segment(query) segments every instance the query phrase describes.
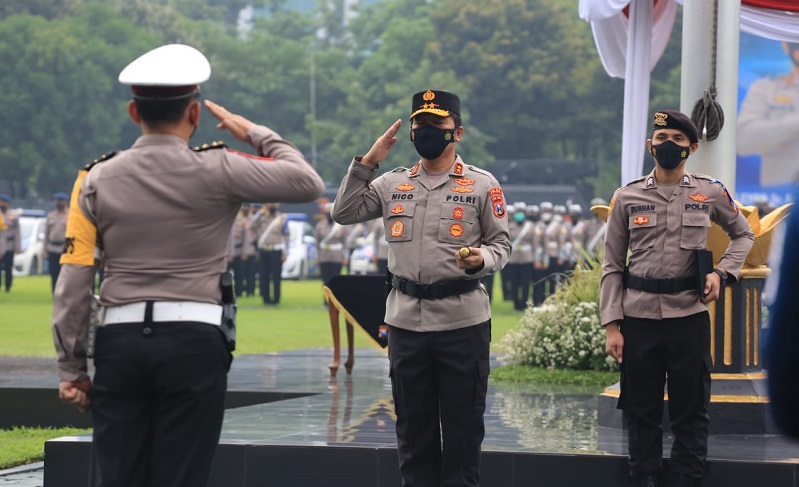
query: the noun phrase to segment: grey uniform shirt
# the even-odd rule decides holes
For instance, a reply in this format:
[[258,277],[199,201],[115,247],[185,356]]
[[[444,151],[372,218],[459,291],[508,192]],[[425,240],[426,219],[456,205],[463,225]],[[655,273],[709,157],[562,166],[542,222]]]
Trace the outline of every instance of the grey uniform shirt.
[[799,152],[799,74],[792,73],[787,75],[760,79],[752,84],[741,106],[738,119],[737,138],[737,149],[740,154],[759,154],[761,158],[761,184],[770,185],[788,183],[799,167],[796,156]]
[[534,253],[535,225],[533,222],[525,220],[521,224],[514,222],[509,222],[509,233],[512,245],[512,251],[508,263],[517,264],[528,264],[532,265],[535,257]]
[[600,312],[603,325],[620,320],[627,316],[649,319],[657,319],[683,317],[706,310],[708,305],[701,303],[697,290],[691,290],[670,294],[658,294],[632,289],[623,289],[622,278],[629,251],[629,271],[631,275],[655,279],[687,277],[696,274],[695,249],[706,249],[708,231],[712,220],[726,231],[731,241],[718,266],[737,279],[753,242],[753,234],[745,217],[741,214],[723,185],[708,176],[693,174],[684,174],[670,198],[660,195],[653,171],[650,175],[634,181],[616,191],[611,202],[606,231],[600,290]]
[[65,240],[67,219],[69,210],[62,211],[54,210],[48,213],[46,218],[45,239],[45,251],[49,253],[60,253],[63,251]]
[[17,253],[21,252],[21,236],[18,216],[10,211],[9,211],[2,215],[3,217],[6,228],[5,230],[0,229],[0,257],[7,252],[13,252]]
[[[262,157],[251,156],[223,148],[194,151],[181,138],[170,135],[143,135],[129,149],[104,162],[95,165],[83,179],[78,198],[81,211],[96,227],[106,261],[106,272],[99,300],[104,307],[143,301],[191,301],[217,304],[221,302],[219,277],[226,267],[226,252],[230,230],[241,203],[251,201],[278,202],[306,202],[316,199],[324,189],[324,182],[294,146],[266,127],[256,125],[248,134],[249,141]],[[90,290],[95,271],[94,266],[65,264],[62,268],[54,296],[53,325],[62,381],[87,378],[85,351],[90,303]]]
[[[498,182],[490,173],[464,163],[458,155],[450,170],[432,186],[420,175],[423,171],[419,162],[412,169],[400,168],[376,177],[378,168],[360,164],[358,157],[353,161],[336,197],[333,215],[337,221],[347,224],[384,217],[386,238],[390,247],[388,268],[394,275],[417,283],[430,284],[445,280],[475,279],[500,270],[507,263],[511,249],[504,197]],[[485,289],[481,286],[474,291],[441,299],[417,299],[393,289],[387,297],[385,323],[401,328],[419,332],[452,330],[482,323],[490,319],[490,303]],[[457,267],[454,254],[462,247],[480,247],[485,266],[471,275]]]
[[314,229],[314,234],[317,244],[320,263],[342,263],[345,259],[345,247],[348,231],[345,227],[337,223],[328,221],[326,218],[318,221]]

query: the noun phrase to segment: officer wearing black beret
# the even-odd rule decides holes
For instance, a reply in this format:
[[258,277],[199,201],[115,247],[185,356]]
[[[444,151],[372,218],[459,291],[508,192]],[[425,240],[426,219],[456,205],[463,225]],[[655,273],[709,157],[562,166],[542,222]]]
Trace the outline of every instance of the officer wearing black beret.
[[[607,332],[606,351],[620,363],[621,387],[618,408],[624,410],[628,439],[630,472],[639,486],[658,487],[662,460],[662,415],[664,399],[664,385],[667,381],[671,427],[674,437],[670,465],[680,487],[698,487],[704,474],[709,426],[708,409],[710,401],[710,321],[706,305],[718,298],[722,285],[736,282],[753,241],[753,232],[723,184],[708,176],[685,172],[686,159],[699,148],[698,130],[689,117],[675,110],[661,110],[654,114],[652,138],[645,143],[657,164],[651,173],[616,190],[609,206],[600,289],[601,321]],[[711,221],[717,223],[730,236],[730,243],[715,269],[700,266]]]

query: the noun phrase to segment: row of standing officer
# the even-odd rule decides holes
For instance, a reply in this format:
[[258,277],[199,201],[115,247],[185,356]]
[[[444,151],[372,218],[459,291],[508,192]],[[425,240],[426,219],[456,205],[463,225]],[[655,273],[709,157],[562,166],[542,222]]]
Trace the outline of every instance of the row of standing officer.
[[[516,310],[525,310],[532,288],[532,303],[539,306],[556,288],[563,273],[570,270],[587,256],[595,254],[604,237],[604,223],[598,217],[584,218],[582,208],[579,204],[559,205],[546,201],[536,205],[528,205],[521,201],[508,206],[509,230],[513,247],[510,259],[502,274],[503,299],[513,301]],[[607,205],[603,199],[596,198],[591,201],[592,205]]]
[[228,257],[229,267],[234,273],[236,295],[255,296],[257,281],[260,286],[260,294],[264,304],[279,304],[280,298],[282,265],[286,258],[289,246],[289,232],[287,215],[279,211],[279,204],[264,205],[245,203],[241,208],[233,224],[228,244]]

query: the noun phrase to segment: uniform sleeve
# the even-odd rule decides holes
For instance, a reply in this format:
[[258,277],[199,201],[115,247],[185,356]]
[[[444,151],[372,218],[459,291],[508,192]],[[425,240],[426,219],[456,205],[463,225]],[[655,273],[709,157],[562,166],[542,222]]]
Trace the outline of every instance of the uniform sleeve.
[[[795,438],[799,438],[799,417],[796,413],[799,408],[799,390],[796,386],[799,381],[799,356],[796,352],[796,345],[799,341],[799,309],[796,305],[796,298],[799,293],[799,282],[794,278],[799,272],[799,254],[794,250],[799,242],[799,211],[792,211],[788,220],[779,272],[780,278],[775,301],[770,311],[765,358],[765,367],[768,371],[770,407],[777,424],[783,432]],[[794,191],[795,201],[799,201],[799,191]]]
[[85,206],[79,204],[88,172],[82,170],[74,185],[71,200],[71,209],[67,223],[67,244],[61,259],[62,266],[54,293],[52,321],[52,328],[60,381],[75,381],[87,379],[87,348],[92,296],[91,291],[96,271],[95,260],[95,252],[97,244],[97,230],[93,223],[84,213]]
[[737,125],[737,152],[744,155],[768,152],[784,144],[794,142],[799,134],[799,112],[789,113],[782,117],[768,118],[769,96],[771,83],[782,81],[766,78],[752,84],[742,104]]
[[621,321],[624,315],[623,304],[623,274],[626,263],[629,243],[629,233],[623,205],[620,201],[621,197],[621,191],[617,190],[612,199],[610,205],[611,210],[608,216],[605,238],[602,268],[602,275],[600,283],[600,306],[601,322],[603,326],[614,321]]
[[714,205],[713,212],[711,219],[724,229],[730,238],[730,242],[717,267],[726,270],[733,284],[739,277],[745,260],[754,242],[754,235],[748,222],[739,210],[724,186],[719,183],[713,183],[714,189],[719,203]]
[[222,170],[226,192],[238,201],[278,202],[297,203],[313,201],[320,196],[324,190],[324,182],[298,149],[275,132],[265,126],[254,126],[247,135],[251,145],[258,151],[260,158],[231,150],[225,150]]
[[[512,247],[510,238],[508,220],[503,193],[497,180],[492,177],[489,182],[491,186],[484,197],[484,201],[479,214],[482,240],[481,251],[484,261],[484,267],[476,272],[470,274],[478,278],[488,274],[499,272],[507,263],[510,257]],[[498,204],[502,205],[501,214],[497,208]]]
[[384,178],[375,178],[378,168],[361,164],[357,158],[352,161],[347,174],[342,181],[335,200],[332,215],[336,222],[344,225],[363,222],[382,216],[382,205],[380,200],[379,191]]

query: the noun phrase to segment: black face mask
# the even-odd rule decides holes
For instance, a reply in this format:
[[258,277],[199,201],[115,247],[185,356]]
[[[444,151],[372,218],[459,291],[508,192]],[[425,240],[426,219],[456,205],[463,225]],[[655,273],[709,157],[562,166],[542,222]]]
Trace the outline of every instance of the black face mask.
[[652,145],[651,152],[657,163],[664,169],[670,170],[676,168],[683,159],[687,159],[689,155],[689,147],[683,147],[669,140],[656,145]]
[[443,152],[449,144],[455,141],[454,134],[456,129],[441,129],[431,125],[424,125],[410,131],[410,137],[415,147],[418,154],[424,159],[431,160],[438,158]]

